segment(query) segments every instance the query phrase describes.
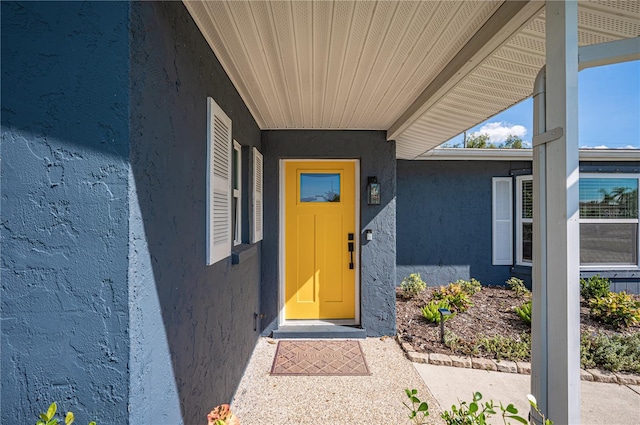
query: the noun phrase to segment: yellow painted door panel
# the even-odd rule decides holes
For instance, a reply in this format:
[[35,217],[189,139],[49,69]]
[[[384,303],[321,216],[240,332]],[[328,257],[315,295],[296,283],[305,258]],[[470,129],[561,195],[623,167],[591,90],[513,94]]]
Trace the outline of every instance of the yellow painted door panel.
[[[348,161],[323,161],[311,162],[302,161],[285,163],[285,319],[355,319],[355,242],[355,163]],[[348,244],[353,243],[353,268],[349,268],[352,259]],[[354,240],[348,241],[349,234],[354,235]]]

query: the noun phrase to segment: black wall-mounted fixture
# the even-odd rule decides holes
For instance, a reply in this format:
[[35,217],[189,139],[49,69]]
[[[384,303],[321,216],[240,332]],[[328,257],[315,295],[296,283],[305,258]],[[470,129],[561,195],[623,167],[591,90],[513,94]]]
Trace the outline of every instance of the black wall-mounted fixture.
[[367,195],[367,201],[368,205],[380,205],[381,194],[380,185],[377,180],[377,176],[368,176]]

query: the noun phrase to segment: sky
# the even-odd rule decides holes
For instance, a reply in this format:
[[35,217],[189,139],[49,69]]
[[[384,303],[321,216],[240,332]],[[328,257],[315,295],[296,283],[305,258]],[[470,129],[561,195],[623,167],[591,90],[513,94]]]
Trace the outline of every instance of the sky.
[[[581,148],[631,148],[640,149],[640,60],[618,64],[586,69],[580,72],[578,85],[579,99],[579,144]],[[469,130],[468,134],[486,133],[495,144],[501,144],[509,134],[519,136],[530,148],[532,136],[533,100],[529,98]],[[461,134],[450,140],[447,144],[462,144],[463,135]]]

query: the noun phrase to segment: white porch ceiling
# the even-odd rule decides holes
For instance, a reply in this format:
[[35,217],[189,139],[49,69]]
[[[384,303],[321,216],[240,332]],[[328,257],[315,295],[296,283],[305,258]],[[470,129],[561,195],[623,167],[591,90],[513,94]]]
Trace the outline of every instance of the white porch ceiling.
[[[397,158],[413,159],[456,135],[530,96],[536,74],[545,62],[545,38],[544,2],[486,1],[185,1],[185,5],[262,129],[370,129],[387,130],[388,138],[397,140]],[[581,46],[640,36],[640,0],[591,0],[579,2],[579,42]]]

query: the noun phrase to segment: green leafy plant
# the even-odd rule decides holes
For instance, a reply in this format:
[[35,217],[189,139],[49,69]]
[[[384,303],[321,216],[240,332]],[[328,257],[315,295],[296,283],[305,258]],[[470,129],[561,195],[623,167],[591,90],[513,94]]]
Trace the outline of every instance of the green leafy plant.
[[530,326],[531,324],[532,305],[532,301],[530,300],[523,304],[519,307],[515,307],[514,310],[516,313],[521,319],[524,322]]
[[451,332],[445,332],[445,345],[454,352],[470,356],[478,356],[482,355],[487,356],[501,360],[506,360],[517,361],[529,359],[531,350],[531,339],[529,333],[523,333],[516,339],[505,337],[498,335],[491,337],[480,337],[476,339],[469,340],[463,339]]
[[426,289],[427,285],[422,279],[419,273],[413,273],[403,279],[400,286],[402,293],[405,298],[412,298],[418,295]]
[[460,353],[471,356],[476,356],[480,354],[480,349],[479,345],[475,340],[471,341],[463,339],[459,337],[453,332],[445,331],[445,340],[444,344],[450,349],[454,352]]
[[[482,403],[482,394],[474,391],[471,402],[459,401],[459,406],[453,405],[451,409],[442,413],[441,417],[447,425],[486,425],[490,417],[497,414],[494,400],[492,400]],[[429,407],[427,403],[419,399],[416,389],[405,389],[405,393],[412,405],[408,405],[405,401],[403,405],[410,411],[409,418],[412,422],[419,425],[425,424],[424,419],[429,416]],[[529,424],[528,420],[518,415],[518,409],[511,403],[506,406],[499,402],[502,420],[505,425],[510,424],[509,420],[513,420],[525,425]],[[528,394],[527,398],[531,406],[539,416],[543,425],[553,425],[553,422],[544,415],[539,408],[534,395]]]
[[540,417],[541,421],[542,424],[547,425],[553,425],[553,421],[547,418],[539,408],[537,404],[537,400],[536,399],[532,394],[527,394],[527,398],[530,404],[535,411]]
[[619,293],[609,292],[606,296],[593,298],[589,299],[589,305],[592,315],[595,319],[604,323],[619,327],[628,327],[640,322],[640,302],[636,301],[630,295],[623,291]]
[[469,281],[460,279],[453,283],[456,285],[460,285],[462,291],[471,296],[478,292],[482,289],[482,284],[477,280],[472,277]]
[[[490,400],[486,402],[482,402],[482,394],[479,392],[475,392],[471,402],[461,401],[458,406],[453,405],[451,410],[443,412],[441,416],[447,425],[484,425],[488,423],[488,419],[493,415],[497,414],[494,401]],[[507,425],[507,419],[511,419],[523,424],[529,424],[527,420],[517,415],[518,411],[514,404],[509,404],[505,407],[500,401],[500,408],[502,415],[503,423]]]
[[524,360],[530,358],[531,348],[531,342],[530,335],[524,332],[519,339],[514,339],[497,335],[491,338],[485,337],[480,338],[477,343],[478,347],[478,351],[482,350],[486,353],[491,354],[498,360],[506,360],[515,361]]
[[410,407],[406,402],[402,402],[404,406],[410,410],[409,414],[408,414],[410,421],[418,425],[427,424],[424,422],[425,418],[429,416],[429,407],[426,401],[420,400],[417,395],[417,389],[405,389],[405,393],[411,403]]
[[636,373],[640,373],[640,333],[636,333],[629,335],[583,334],[581,337],[581,367],[585,368],[593,368],[598,367],[615,372],[622,371]]
[[[437,301],[433,300],[423,307],[422,307],[421,311],[426,320],[432,323],[440,324],[440,314],[438,309],[442,308],[446,309],[450,309],[450,305],[448,300],[441,300]],[[454,314],[444,316],[444,321],[448,320],[453,317]]]
[[[39,415],[40,419],[36,423],[36,425],[57,425],[60,421],[55,417],[57,410],[57,403],[53,402],[49,407],[46,413],[40,413]],[[70,410],[66,415],[64,421],[65,425],[71,425],[75,420],[75,416]],[[93,422],[89,422],[89,425],[96,425],[96,422],[92,421]]]
[[580,291],[582,296],[585,300],[589,300],[594,298],[598,298],[605,297],[609,294],[610,290],[610,282],[607,278],[603,278],[598,275],[594,275],[585,280],[586,279],[580,279]]
[[455,283],[451,283],[446,286],[442,286],[434,293],[433,298],[437,300],[446,300],[450,306],[452,311],[459,312],[464,312],[472,305],[469,294],[463,290],[462,285]]
[[505,282],[510,289],[515,292],[516,295],[520,297],[521,296],[529,295],[530,291],[528,290],[524,284],[523,280],[515,277],[511,277]]

